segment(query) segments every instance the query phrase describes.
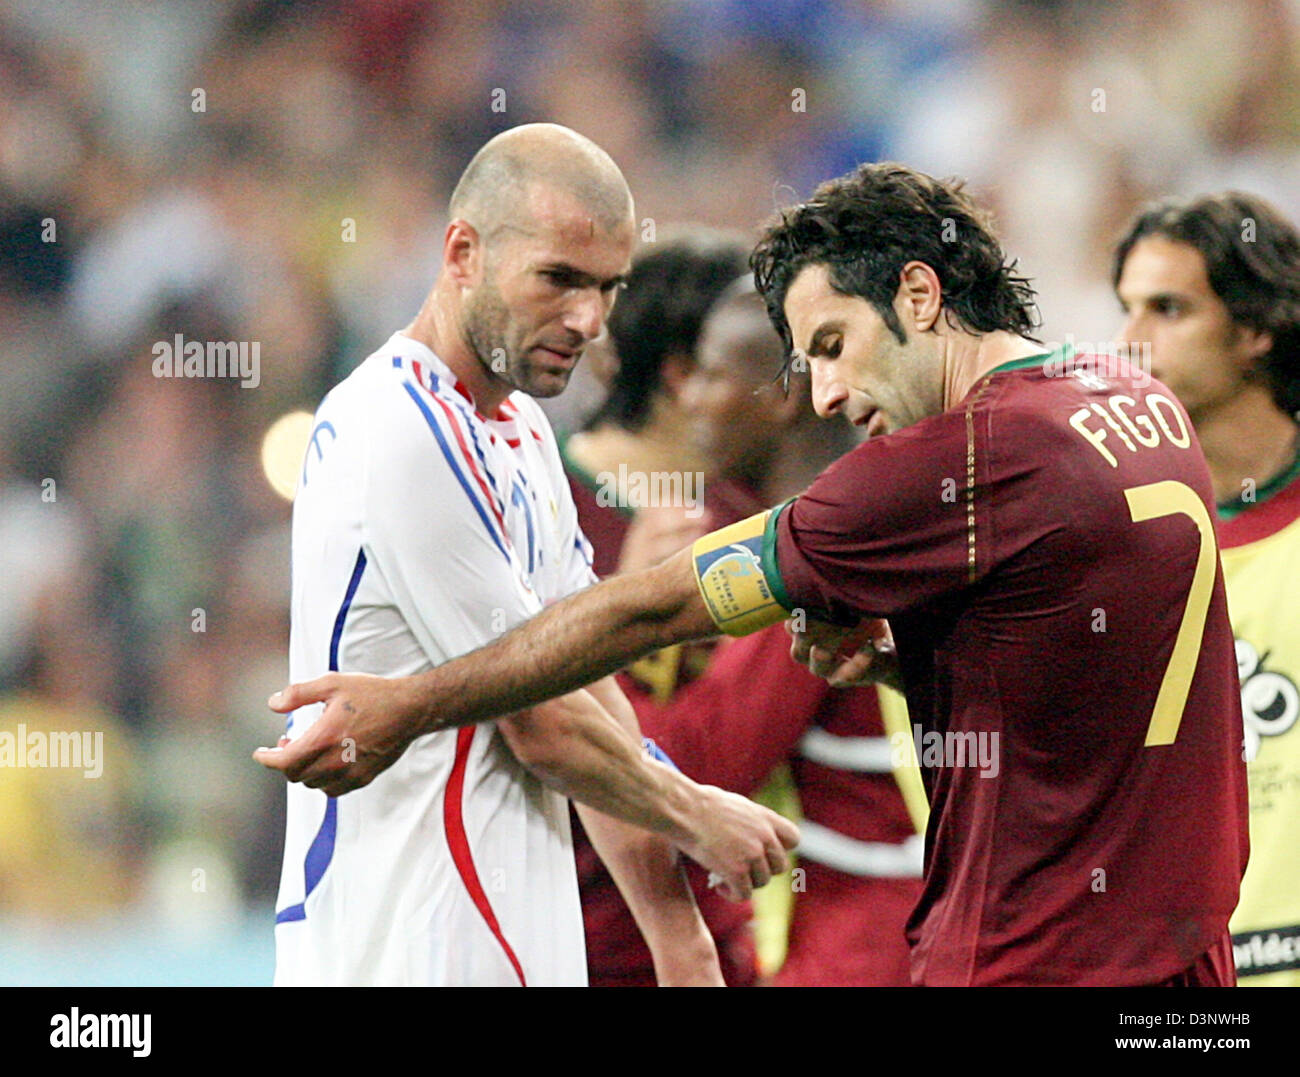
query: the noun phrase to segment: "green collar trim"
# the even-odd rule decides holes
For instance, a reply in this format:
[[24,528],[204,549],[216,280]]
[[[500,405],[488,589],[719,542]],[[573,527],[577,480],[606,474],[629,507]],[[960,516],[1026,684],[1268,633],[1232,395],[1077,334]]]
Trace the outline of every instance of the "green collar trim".
[[1055,349],[1047,352],[1012,360],[998,366],[988,372],[989,375],[1012,371],[1027,369],[1034,367],[1040,367],[1049,360],[1059,355],[1062,362],[1067,361],[1074,356],[1074,345],[1068,345],[1061,349]]
[[1231,520],[1246,510],[1259,505],[1284,489],[1300,477],[1300,449],[1289,467],[1258,488],[1253,499],[1248,501],[1238,497],[1216,505],[1217,512],[1221,520]]

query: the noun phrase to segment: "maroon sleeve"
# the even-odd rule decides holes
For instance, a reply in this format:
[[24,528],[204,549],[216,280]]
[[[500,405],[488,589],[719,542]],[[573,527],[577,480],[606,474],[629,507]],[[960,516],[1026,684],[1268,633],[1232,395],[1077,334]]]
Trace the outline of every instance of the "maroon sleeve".
[[930,602],[968,584],[967,430],[965,414],[948,412],[888,437],[870,440],[837,461],[779,515],[774,532],[776,567],[789,607],[828,612],[834,621],[851,623],[862,615],[886,616]]

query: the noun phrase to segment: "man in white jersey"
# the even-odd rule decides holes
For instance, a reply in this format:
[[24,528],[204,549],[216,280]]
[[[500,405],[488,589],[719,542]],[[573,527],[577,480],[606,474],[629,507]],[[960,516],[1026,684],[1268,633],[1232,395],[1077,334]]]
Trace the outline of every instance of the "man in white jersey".
[[[561,393],[585,345],[600,334],[630,259],[635,232],[631,198],[617,165],[598,147],[565,128],[538,124],[515,128],[491,140],[471,162],[452,196],[440,274],[418,316],[326,396],[317,413],[294,507],[291,679],[298,682],[335,670],[394,676],[419,673],[474,649],[595,579],[550,426],[533,399]],[[365,788],[337,798],[299,784],[289,784],[286,849],[276,916],[277,984],[573,985],[586,983],[583,928],[570,843],[566,797],[584,801],[583,821],[624,892],[650,945],[661,984],[722,984],[715,951],[677,864],[675,845],[705,865],[731,895],[743,896],[780,869],[797,836],[785,821],[739,797],[695,784],[642,750],[633,712],[612,679],[487,725],[416,738],[397,763]],[[281,747],[307,730],[322,710],[317,704],[292,713]],[[383,747],[345,737],[337,747],[342,761],[361,759]],[[279,748],[258,750],[258,759],[274,767]]]

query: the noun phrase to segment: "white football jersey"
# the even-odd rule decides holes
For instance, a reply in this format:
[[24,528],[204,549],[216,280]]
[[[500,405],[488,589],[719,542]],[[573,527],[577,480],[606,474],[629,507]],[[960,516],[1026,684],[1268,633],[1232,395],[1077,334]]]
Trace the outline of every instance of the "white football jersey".
[[[481,416],[448,367],[426,347],[398,333],[325,397],[316,415],[293,510],[290,680],[309,680],[332,670],[396,676],[420,673],[489,642],[549,603],[593,582],[590,547],[582,533],[552,431],[540,408],[526,395],[514,392],[492,419]],[[542,785],[516,761],[493,722],[422,736],[371,785],[337,798],[290,783],[285,852],[276,917],[276,984],[505,985],[583,985],[586,981],[585,949],[566,798]],[[288,736],[302,735],[323,709],[317,704],[290,715]]]

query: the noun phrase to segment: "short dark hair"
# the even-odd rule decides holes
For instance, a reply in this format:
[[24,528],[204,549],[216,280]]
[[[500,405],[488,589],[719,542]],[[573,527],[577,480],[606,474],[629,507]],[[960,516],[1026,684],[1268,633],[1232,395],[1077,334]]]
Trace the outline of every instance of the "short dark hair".
[[903,265],[916,259],[932,267],[940,281],[946,318],[973,333],[1003,330],[1031,338],[1038,325],[1034,291],[1027,278],[1015,274],[1017,262],[1008,260],[992,227],[990,215],[975,204],[958,179],[939,180],[899,163],[862,164],[852,172],[819,185],[810,200],[781,212],[768,225],[750,260],[756,286],[766,301],[769,317],[790,350],[793,343],[783,307],[790,284],[809,265],[826,265],[831,286],[843,294],[863,298],[877,311],[901,344],[907,338],[893,307]]
[[692,234],[660,241],[634,261],[624,292],[619,297],[609,318],[609,329],[618,361],[608,398],[588,425],[593,427],[607,421],[632,432],[641,429],[649,417],[652,398],[659,387],[665,359],[676,353],[692,359],[706,313],[721,293],[746,267],[747,244],[739,236],[698,230]]
[[1131,249],[1144,237],[1158,236],[1194,247],[1204,259],[1209,284],[1236,324],[1272,334],[1273,347],[1259,362],[1278,408],[1293,416],[1300,411],[1300,233],[1275,207],[1260,197],[1235,191],[1186,199],[1169,199],[1151,204],[1141,210],[1116,248],[1111,282],[1117,287]]

